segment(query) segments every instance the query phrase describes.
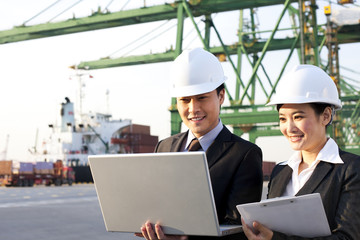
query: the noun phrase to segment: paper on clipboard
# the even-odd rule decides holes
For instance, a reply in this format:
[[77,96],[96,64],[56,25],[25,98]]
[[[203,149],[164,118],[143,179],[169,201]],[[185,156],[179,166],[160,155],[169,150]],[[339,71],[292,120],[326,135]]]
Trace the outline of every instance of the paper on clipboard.
[[257,221],[274,231],[278,231],[290,236],[312,237],[329,236],[331,233],[322,202],[321,198],[319,193],[313,193],[313,194],[291,197],[282,197],[264,200],[260,202],[237,205],[238,210],[248,226],[252,226],[252,221]]

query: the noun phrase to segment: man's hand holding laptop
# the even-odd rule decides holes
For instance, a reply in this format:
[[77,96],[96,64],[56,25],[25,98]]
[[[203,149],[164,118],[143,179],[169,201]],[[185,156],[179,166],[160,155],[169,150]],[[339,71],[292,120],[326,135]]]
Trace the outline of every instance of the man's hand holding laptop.
[[148,221],[141,227],[141,233],[135,233],[135,235],[139,237],[143,237],[148,240],[153,240],[157,239],[166,240],[187,240],[188,238],[187,236],[173,235],[165,235],[162,230],[160,224],[155,224],[154,229],[155,227],[155,232],[154,230],[151,223]]

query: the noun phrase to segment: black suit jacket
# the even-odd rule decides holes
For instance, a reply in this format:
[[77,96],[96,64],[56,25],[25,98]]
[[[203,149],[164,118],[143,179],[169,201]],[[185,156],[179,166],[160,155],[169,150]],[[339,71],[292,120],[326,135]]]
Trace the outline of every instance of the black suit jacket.
[[[215,140],[208,149],[206,153],[217,211],[219,222],[222,224],[241,224],[240,216],[236,208],[236,205],[244,203],[260,201],[262,192],[262,153],[260,148],[254,144],[243,139],[233,134],[224,126],[223,130],[219,134]],[[176,152],[181,151],[182,144],[187,138],[187,131],[173,136],[159,142],[154,152]]]
[[[360,240],[360,156],[345,152],[340,150],[340,156],[345,164],[333,164],[325,162],[319,162],[310,178],[295,196],[313,193],[320,193],[331,231],[332,235],[327,237],[315,238],[313,239],[344,239]],[[270,179],[269,186],[268,198],[272,198],[281,196],[285,190],[288,183],[292,176],[292,169],[287,165],[277,165],[273,171]],[[306,239],[299,237],[290,237],[275,231],[273,239]]]

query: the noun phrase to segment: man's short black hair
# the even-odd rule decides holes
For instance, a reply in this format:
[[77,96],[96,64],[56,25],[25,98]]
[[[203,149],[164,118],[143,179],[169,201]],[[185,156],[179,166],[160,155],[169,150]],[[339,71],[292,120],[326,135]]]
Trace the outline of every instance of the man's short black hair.
[[219,96],[220,91],[225,88],[225,86],[223,82],[219,87],[216,88],[217,93]]

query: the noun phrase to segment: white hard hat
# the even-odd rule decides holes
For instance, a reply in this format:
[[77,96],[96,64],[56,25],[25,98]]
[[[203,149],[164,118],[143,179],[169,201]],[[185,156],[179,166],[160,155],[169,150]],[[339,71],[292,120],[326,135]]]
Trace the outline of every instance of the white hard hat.
[[192,50],[185,50],[174,60],[171,73],[171,93],[172,97],[183,97],[196,95],[211,92],[224,83],[226,79],[220,62],[214,55],[200,48],[196,48]]
[[335,110],[339,110],[342,107],[337,88],[333,80],[320,68],[313,65],[297,65],[289,72],[288,72],[280,82],[276,90],[276,93],[267,105],[287,104],[316,103],[327,103],[334,106]]

